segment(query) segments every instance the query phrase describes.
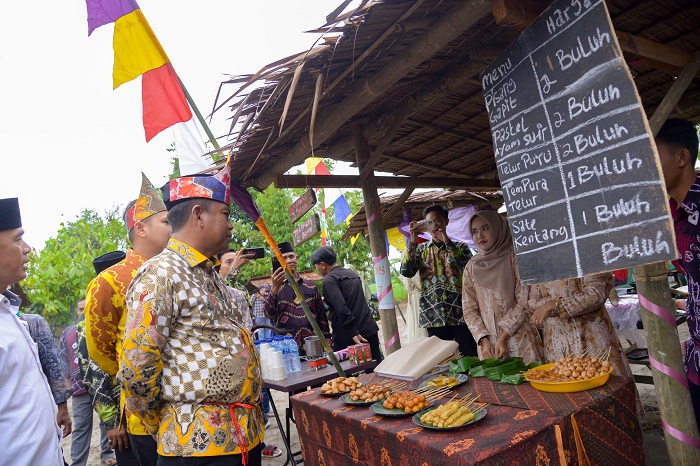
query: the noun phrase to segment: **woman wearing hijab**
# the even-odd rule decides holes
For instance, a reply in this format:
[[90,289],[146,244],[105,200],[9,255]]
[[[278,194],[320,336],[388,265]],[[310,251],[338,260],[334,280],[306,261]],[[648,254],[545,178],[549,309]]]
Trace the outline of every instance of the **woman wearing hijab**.
[[475,214],[469,221],[470,233],[478,248],[478,253],[469,261],[464,270],[462,299],[464,318],[471,332],[478,343],[478,354],[481,359],[496,357],[502,359],[513,356],[522,357],[525,364],[542,360],[542,346],[537,330],[529,323],[528,287],[522,285],[518,275],[510,228],[505,218],[494,211],[483,211]]
[[609,360],[614,366],[613,374],[629,378],[633,376],[627,360],[623,355],[620,343],[604,304],[613,286],[613,275],[607,272],[583,277],[556,281],[530,286],[529,306],[532,311],[532,323],[538,327],[543,327],[545,362],[554,362],[562,357],[587,355],[591,356],[610,351]]

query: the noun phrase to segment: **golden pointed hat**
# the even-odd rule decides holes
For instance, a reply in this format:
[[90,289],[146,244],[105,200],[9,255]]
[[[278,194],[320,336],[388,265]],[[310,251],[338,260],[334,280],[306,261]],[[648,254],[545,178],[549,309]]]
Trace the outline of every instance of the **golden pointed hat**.
[[134,226],[136,222],[144,220],[155,214],[166,210],[160,190],[155,189],[144,173],[142,173],[142,183],[139,196],[133,206],[128,209],[125,215],[127,230],[131,230]]
[[231,199],[231,181],[230,174],[231,168],[230,164],[231,160],[230,154],[223,168],[218,172],[212,175],[195,175],[185,176],[171,180],[163,187],[163,195],[165,203],[169,208],[181,201],[189,199],[198,198],[210,199],[224,203],[228,205]]

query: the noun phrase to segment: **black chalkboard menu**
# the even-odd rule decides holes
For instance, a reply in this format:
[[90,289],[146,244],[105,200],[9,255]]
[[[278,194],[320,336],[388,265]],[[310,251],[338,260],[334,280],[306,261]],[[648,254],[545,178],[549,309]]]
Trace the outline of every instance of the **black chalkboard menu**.
[[496,161],[517,255],[519,272],[524,284],[534,284],[676,258],[675,239],[657,153],[639,97],[617,42],[605,3],[601,1],[557,0],[524,31],[480,76],[492,132]]

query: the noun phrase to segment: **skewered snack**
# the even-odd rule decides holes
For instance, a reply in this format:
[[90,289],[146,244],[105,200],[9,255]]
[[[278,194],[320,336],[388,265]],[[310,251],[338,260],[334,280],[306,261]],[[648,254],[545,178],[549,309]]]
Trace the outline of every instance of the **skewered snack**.
[[400,391],[387,397],[383,403],[384,408],[391,409],[403,409],[405,413],[417,412],[431,405],[425,394],[420,394],[409,391]]
[[435,378],[429,381],[425,386],[436,387],[451,387],[459,385],[460,381],[454,376],[447,376],[443,375]]
[[324,394],[340,394],[349,392],[363,386],[363,384],[358,378],[354,377],[338,377],[323,384],[320,391]]
[[606,359],[601,359],[595,357],[562,357],[547,370],[529,371],[525,375],[528,380],[532,380],[540,382],[555,382],[585,380],[600,376],[609,372],[611,368],[610,362]]
[[439,428],[449,428],[463,425],[472,421],[477,413],[485,408],[488,404],[482,404],[474,405],[475,398],[468,401],[466,397],[458,401],[451,401],[423,414],[420,418],[420,422]]
[[374,402],[384,399],[392,393],[392,388],[386,384],[376,383],[370,383],[354,390],[349,393],[350,400],[357,402],[359,401]]

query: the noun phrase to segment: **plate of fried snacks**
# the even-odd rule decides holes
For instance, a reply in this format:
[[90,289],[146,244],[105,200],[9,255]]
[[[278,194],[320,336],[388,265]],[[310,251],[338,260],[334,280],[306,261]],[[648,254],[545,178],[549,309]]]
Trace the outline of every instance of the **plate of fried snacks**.
[[486,407],[489,404],[476,402],[477,397],[470,398],[470,394],[458,400],[452,400],[446,403],[433,408],[422,411],[414,415],[412,419],[415,424],[422,427],[433,430],[453,430],[463,428],[473,424],[479,421],[485,417],[487,413]]
[[608,361],[609,352],[598,356],[562,357],[556,362],[533,368],[524,374],[525,379],[529,381],[533,387],[539,390],[548,392],[563,393],[583,391],[599,387],[607,382],[614,365]]
[[407,383],[400,381],[394,381],[396,382],[384,383],[368,383],[344,395],[341,400],[347,404],[361,406],[366,405],[370,405],[376,402],[383,400],[392,394],[396,390],[404,387]]
[[452,373],[447,373],[442,375],[432,378],[422,383],[419,388],[427,387],[434,388],[451,387],[455,387],[464,383],[468,380],[468,376],[466,374]]
[[364,385],[357,377],[338,377],[324,383],[320,390],[322,395],[334,397],[338,397],[346,394],[363,386]]
[[443,397],[451,392],[451,387],[443,387],[439,388],[423,387],[412,391],[402,390],[387,396],[384,401],[377,401],[369,407],[375,413],[383,416],[406,417],[419,412],[431,406],[433,401]]

